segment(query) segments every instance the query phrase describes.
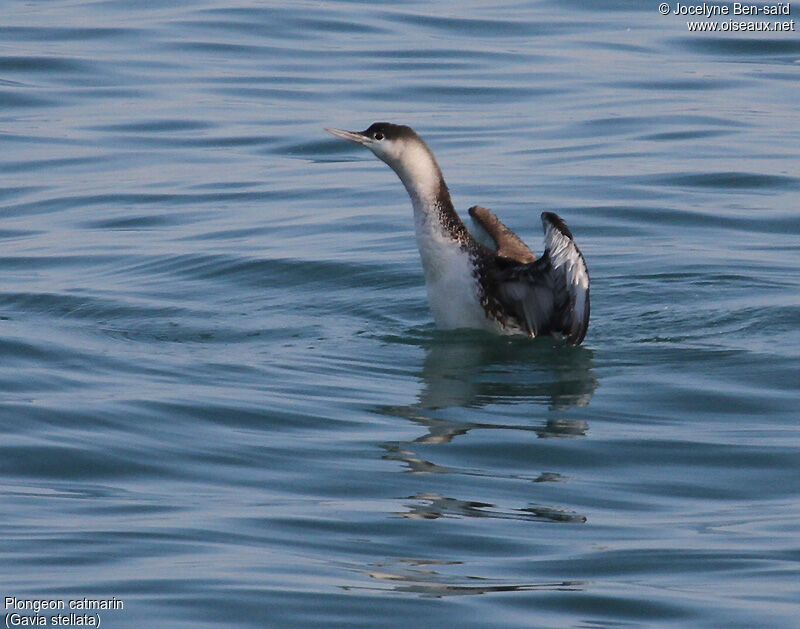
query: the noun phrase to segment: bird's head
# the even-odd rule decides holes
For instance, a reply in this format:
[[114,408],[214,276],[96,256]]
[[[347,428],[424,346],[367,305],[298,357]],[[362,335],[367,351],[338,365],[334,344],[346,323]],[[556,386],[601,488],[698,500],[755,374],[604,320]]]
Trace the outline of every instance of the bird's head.
[[376,122],[364,131],[349,131],[332,128],[325,128],[328,132],[336,136],[362,145],[368,148],[380,159],[396,170],[396,166],[402,162],[409,149],[424,143],[410,127],[403,125],[398,125],[386,122]]
[[376,122],[363,131],[356,132],[326,127],[326,131],[337,137],[351,141],[366,147],[395,171],[412,194],[424,192],[426,188],[435,188],[442,176],[433,154],[422,139],[410,127],[386,122]]

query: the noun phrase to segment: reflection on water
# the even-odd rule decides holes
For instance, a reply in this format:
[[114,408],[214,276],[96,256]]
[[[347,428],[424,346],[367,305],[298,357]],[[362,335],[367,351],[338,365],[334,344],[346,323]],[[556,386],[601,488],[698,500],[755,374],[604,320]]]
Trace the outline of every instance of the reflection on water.
[[586,523],[586,517],[563,508],[534,505],[511,511],[504,511],[496,508],[493,504],[481,502],[459,500],[432,493],[424,493],[409,498],[418,501],[409,505],[409,510],[401,514],[404,517],[414,519],[436,519],[444,517],[472,517],[559,522]]
[[[453,495],[467,491],[478,496],[479,489],[464,490],[464,483],[452,485],[443,492],[439,487],[449,479],[471,477],[477,482],[512,482],[557,484],[568,479],[558,473],[543,471],[531,474],[527,460],[520,461],[520,467],[504,473],[497,470],[440,464],[432,459],[446,447],[452,448],[457,437],[465,438],[473,431],[516,431],[541,438],[559,437],[564,438],[585,437],[589,423],[578,419],[547,416],[552,412],[587,405],[598,385],[592,369],[592,351],[582,347],[574,348],[544,340],[536,342],[490,338],[475,334],[456,340],[438,335],[421,344],[426,353],[420,376],[422,388],[415,404],[380,408],[381,413],[405,419],[424,429],[424,433],[412,440],[382,444],[384,460],[402,462],[402,473],[417,475],[439,485],[403,498],[403,509],[395,514],[410,520],[458,520],[469,518],[539,523],[582,524],[587,522],[586,516],[564,507],[531,502],[506,505],[492,496],[489,500]],[[433,566],[464,565],[459,556],[457,561],[389,558],[364,570],[373,579],[392,583],[391,591],[430,597],[536,590],[578,590],[584,582],[568,581],[536,583],[515,583],[475,576],[451,576],[435,570]],[[502,407],[507,405],[527,406],[531,409],[530,422],[503,422]],[[517,497],[530,496],[528,492],[517,492]]]
[[416,403],[408,406],[381,408],[382,413],[405,418],[426,428],[427,433],[413,440],[418,443],[448,443],[454,438],[477,428],[500,430],[533,430],[541,438],[585,436],[589,426],[585,421],[562,418],[549,418],[537,424],[508,424],[492,422],[488,415],[485,422],[469,422],[452,420],[432,412],[450,408],[484,408],[491,405],[546,405],[555,410],[587,406],[598,384],[592,370],[593,351],[583,347],[571,347],[545,339],[538,341],[497,339],[476,334],[455,341],[450,337],[436,337],[425,346],[426,355],[421,374],[423,388]]
[[580,591],[587,581],[569,581],[534,583],[504,583],[497,580],[474,576],[450,576],[439,571],[449,566],[460,566],[461,562],[400,558],[373,564],[364,571],[372,578],[392,585],[388,587],[357,589],[387,589],[399,593],[407,593],[436,598],[448,596],[543,590],[548,591]]
[[537,434],[540,438],[563,437],[585,436],[588,429],[588,423],[581,420],[577,420],[561,418],[548,419],[544,426],[536,429]]
[[418,408],[434,409],[458,406],[483,406],[494,403],[507,404],[530,402],[547,403],[552,409],[561,409],[588,404],[598,384],[592,372],[593,351],[584,347],[571,347],[546,339],[531,341],[524,339],[499,339],[477,334],[458,341],[445,337],[438,337],[426,347],[427,353],[421,376],[425,386],[417,404]]
[[404,413],[402,408],[394,407],[391,414],[408,419],[425,427],[428,432],[414,440],[414,443],[447,443],[457,436],[463,435],[473,429],[511,430],[534,431],[541,438],[585,436],[588,430],[588,423],[584,421],[564,418],[548,418],[544,424],[530,426],[526,425],[519,425],[453,421],[422,414],[418,412],[410,413]]

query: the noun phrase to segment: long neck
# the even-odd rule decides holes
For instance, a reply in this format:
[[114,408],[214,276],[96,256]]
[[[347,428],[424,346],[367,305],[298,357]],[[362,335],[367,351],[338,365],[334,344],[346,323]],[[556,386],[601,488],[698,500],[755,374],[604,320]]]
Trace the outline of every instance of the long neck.
[[413,204],[417,224],[427,224],[430,229],[440,229],[443,235],[466,245],[473,239],[455,210],[446,184],[440,169],[432,153],[424,143],[420,142],[406,148],[401,162],[393,167],[405,186]]

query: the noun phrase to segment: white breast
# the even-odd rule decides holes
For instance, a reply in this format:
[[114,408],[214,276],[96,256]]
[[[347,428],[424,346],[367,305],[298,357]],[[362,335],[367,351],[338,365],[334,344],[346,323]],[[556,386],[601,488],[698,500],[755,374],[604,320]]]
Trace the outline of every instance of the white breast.
[[437,327],[441,329],[478,328],[497,331],[498,325],[487,318],[484,310],[480,303],[478,283],[473,273],[474,265],[467,251],[445,234],[435,214],[415,211],[416,236],[426,280],[426,286],[431,310]]

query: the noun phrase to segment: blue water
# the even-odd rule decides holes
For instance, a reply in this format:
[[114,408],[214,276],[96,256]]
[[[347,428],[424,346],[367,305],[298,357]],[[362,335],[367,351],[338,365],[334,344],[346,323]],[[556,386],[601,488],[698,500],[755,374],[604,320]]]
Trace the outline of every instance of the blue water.
[[[624,1],[503,3],[179,1],[5,1],[0,39],[0,595],[34,599],[119,598],[125,609],[99,613],[105,627],[554,627],[791,627],[800,613],[800,194],[800,42],[796,33],[689,33],[683,17],[658,15],[656,4]],[[407,196],[395,175],[368,153],[323,133],[324,125],[361,130],[377,119],[411,124],[436,151],[458,209],[485,204],[539,251],[541,210],[557,211],[574,231],[592,274],[592,323],[582,347],[435,330],[429,314]]]

